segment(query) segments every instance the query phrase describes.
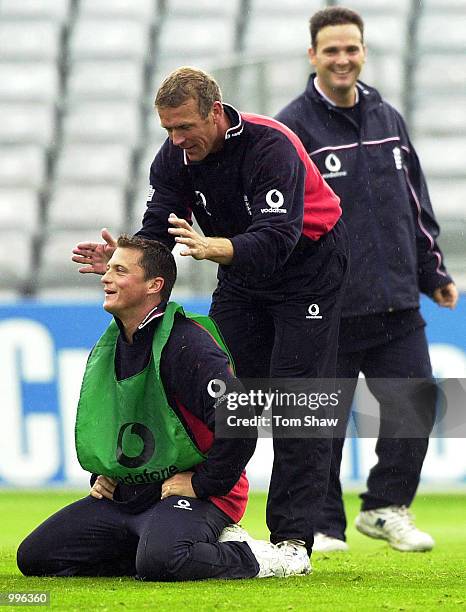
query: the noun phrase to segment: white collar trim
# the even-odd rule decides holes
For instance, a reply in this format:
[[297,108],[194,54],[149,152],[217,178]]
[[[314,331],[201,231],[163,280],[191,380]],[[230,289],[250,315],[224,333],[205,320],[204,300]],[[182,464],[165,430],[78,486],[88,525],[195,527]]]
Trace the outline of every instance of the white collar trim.
[[[318,81],[318,77],[316,76],[314,80],[314,85],[320,96],[328,103],[332,106],[338,108],[337,104],[327,96],[325,94],[320,87]],[[354,107],[359,101],[359,92],[358,87],[355,87],[355,100]]]
[[163,311],[159,311],[157,310],[159,305],[152,309],[138,326],[137,329],[139,330],[143,328],[148,324],[154,319],[158,317],[163,316],[164,312]]

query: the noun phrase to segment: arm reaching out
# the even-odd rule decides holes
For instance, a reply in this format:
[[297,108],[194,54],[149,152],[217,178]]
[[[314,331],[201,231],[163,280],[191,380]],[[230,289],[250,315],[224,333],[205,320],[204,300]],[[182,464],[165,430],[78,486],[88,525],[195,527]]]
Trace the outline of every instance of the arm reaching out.
[[101,233],[104,243],[97,243],[87,242],[79,243],[73,250],[72,260],[84,267],[79,268],[79,273],[93,273],[103,275],[106,271],[107,263],[111,257],[116,247],[116,241],[107,229],[108,228],[104,228]]

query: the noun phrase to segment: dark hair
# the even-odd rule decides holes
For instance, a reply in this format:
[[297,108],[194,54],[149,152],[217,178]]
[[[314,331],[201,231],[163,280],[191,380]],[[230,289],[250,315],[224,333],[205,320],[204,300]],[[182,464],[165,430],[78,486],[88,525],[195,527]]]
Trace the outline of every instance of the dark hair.
[[311,18],[309,24],[311,39],[311,44],[314,50],[317,48],[317,36],[319,31],[325,27],[330,26],[352,24],[356,25],[359,29],[361,34],[361,41],[364,42],[364,23],[362,17],[356,12],[348,8],[340,6],[331,6],[316,12]]
[[176,108],[190,99],[197,99],[200,116],[204,119],[206,119],[213,106],[214,102],[223,100],[219,86],[211,76],[199,69],[188,67],[180,67],[172,72],[165,78],[157,92],[155,100],[155,107],[159,108],[162,107]]
[[166,302],[169,298],[177,276],[177,270],[175,260],[170,250],[160,242],[126,234],[121,234],[117,241],[117,247],[139,250],[143,252],[139,264],[144,271],[144,279],[147,280],[159,276],[163,278],[165,282],[161,291],[161,298]]

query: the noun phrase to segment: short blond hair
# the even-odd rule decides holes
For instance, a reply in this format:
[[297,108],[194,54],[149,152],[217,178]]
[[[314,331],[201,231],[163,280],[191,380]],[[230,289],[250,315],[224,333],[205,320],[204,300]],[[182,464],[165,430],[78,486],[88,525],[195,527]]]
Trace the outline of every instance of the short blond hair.
[[213,106],[214,102],[218,101],[222,102],[222,94],[219,86],[213,77],[199,69],[184,66],[177,69],[170,73],[163,81],[156,94],[155,103],[155,108],[176,108],[183,104],[190,99],[195,99],[198,103],[199,114],[204,119],[207,117]]

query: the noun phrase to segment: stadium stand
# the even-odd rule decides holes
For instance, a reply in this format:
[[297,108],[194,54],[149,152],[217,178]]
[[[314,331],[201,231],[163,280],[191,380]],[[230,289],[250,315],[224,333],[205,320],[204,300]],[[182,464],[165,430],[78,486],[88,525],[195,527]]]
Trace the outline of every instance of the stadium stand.
[[464,97],[462,97],[456,93],[452,93],[452,95],[441,99],[427,97],[418,101],[413,123],[415,133],[421,135],[443,136],[454,135],[462,137],[466,136],[466,109]]
[[[98,238],[101,227],[107,226],[114,232],[138,229],[146,204],[150,163],[165,137],[153,108],[154,93],[167,72],[181,64],[196,65],[212,72],[220,82],[225,99],[241,109],[272,115],[302,90],[309,71],[306,49],[309,43],[307,24],[310,14],[327,4],[324,0],[233,0],[224,3],[214,0],[32,0],[0,0],[0,234],[0,298],[9,291],[19,295],[98,295],[95,281],[78,275],[68,257],[76,240]],[[466,14],[465,0],[352,0],[348,5],[361,12],[366,22],[366,41],[370,51],[363,79],[379,88],[385,97],[404,112],[426,171],[436,210],[442,225],[447,262],[459,281],[465,283],[464,250],[466,171],[463,160],[466,131],[466,35],[463,25]],[[214,267],[177,256],[180,267],[179,292],[207,292],[214,286]],[[24,254],[19,265],[11,264],[18,249]]]
[[42,62],[30,61],[32,62],[25,61],[20,63],[12,61],[5,61],[0,53],[0,101],[25,102],[46,102],[57,103],[59,94],[59,68],[56,62],[52,61]]
[[31,187],[39,190],[43,188],[46,178],[46,164],[45,153],[42,147],[37,145],[23,145],[15,143],[15,144],[0,147],[0,184],[1,188],[14,186]]
[[421,137],[417,138],[416,147],[419,155],[422,160],[424,170],[431,178],[461,178],[465,174],[464,155],[465,148],[463,140],[452,136],[439,138]]
[[309,18],[312,13],[320,9],[325,3],[319,0],[297,0],[286,4],[280,0],[250,0],[248,8],[250,12],[249,17],[254,19],[255,16],[295,16],[305,20]]
[[91,183],[98,184],[111,183],[126,186],[129,178],[131,165],[131,151],[129,147],[123,144],[70,144],[63,145],[58,158],[56,173],[56,180],[60,182],[78,183],[84,185]]
[[7,296],[10,297],[13,291],[16,294],[24,294],[27,290],[27,285],[30,278],[33,265],[33,239],[31,235],[17,230],[8,230],[2,229],[1,235],[2,253],[2,257],[0,257],[0,296],[5,290]]
[[55,110],[53,106],[49,104],[29,103],[10,103],[0,103],[0,114],[1,118],[0,127],[0,143],[3,144],[15,143],[20,144],[36,144],[46,147],[50,145],[54,133],[55,125]]
[[65,229],[80,230],[93,230],[98,234],[101,228],[106,226],[111,219],[114,231],[121,231],[125,228],[126,216],[126,201],[125,190],[114,185],[107,184],[94,186],[62,184],[58,186],[53,190],[48,207],[47,230],[61,230]]
[[122,59],[138,59],[143,62],[148,47],[149,37],[149,28],[145,23],[135,19],[94,19],[83,17],[78,19],[71,34],[70,43],[70,61],[105,59],[109,60]]
[[228,2],[218,2],[218,0],[197,0],[195,3],[190,0],[168,0],[165,4],[165,12],[173,16],[186,16],[194,18],[215,17],[220,17],[227,20],[235,19],[238,15],[242,7],[241,0],[231,0]]
[[265,16],[261,11],[258,12],[254,11],[251,15],[245,30],[244,43],[243,49],[246,54],[258,54],[271,53],[279,55],[295,52],[305,53],[305,50],[308,44],[308,30],[306,22],[301,15],[296,15],[293,13],[289,16],[285,11],[283,14],[277,13]]
[[140,110],[133,100],[116,102],[102,101],[85,102],[81,101],[73,103],[69,103],[65,112],[63,123],[63,138],[65,143],[119,143],[133,146],[139,142],[140,136]]
[[71,0],[60,0],[58,3],[57,0],[21,0],[19,3],[18,0],[2,0],[0,7],[0,14],[2,18],[11,19],[11,18],[18,19],[22,18],[33,19],[45,19],[59,23],[65,23],[70,16]]
[[[163,27],[159,36],[157,69],[159,74],[165,74],[177,66],[182,65],[196,65],[200,62],[211,64],[216,55],[228,54],[233,53],[235,46],[235,21],[218,17],[188,17],[170,16],[164,20]],[[188,44],[186,39],[188,34]]]
[[41,20],[8,20],[2,18],[0,22],[0,55],[2,61],[9,60],[21,61],[25,60],[36,61],[40,60],[45,61],[59,61],[60,46],[61,24],[55,21]]
[[29,236],[36,236],[41,228],[41,208],[37,190],[33,188],[20,187],[2,188],[0,190],[0,226],[2,230],[2,237],[4,231],[12,232],[13,231],[23,233]]
[[80,15],[85,18],[90,17],[99,17],[107,19],[119,18],[130,19],[136,19],[149,24],[157,11],[158,4],[152,0],[100,0],[97,2],[94,0],[81,0],[79,7]]
[[76,265],[71,262],[70,253],[70,245],[75,245],[78,241],[93,240],[99,236],[99,228],[95,227],[94,229],[82,230],[59,230],[45,233],[43,239],[40,265],[35,271],[36,281],[39,288],[37,294],[41,298],[65,299],[69,297],[82,297],[83,293],[91,299],[99,299],[103,295],[99,279],[92,275],[78,275],[76,269]]
[[76,62],[70,72],[68,83],[68,102],[100,101],[107,102],[111,100],[130,100],[137,103],[141,97],[144,87],[143,81],[144,75],[144,67],[139,61],[125,60],[117,61],[88,61]]
[[34,263],[35,245],[42,229],[42,210],[38,191],[35,187],[29,188],[21,186],[12,188],[0,187],[0,242],[1,246],[0,267],[0,300],[9,299],[28,292]]

